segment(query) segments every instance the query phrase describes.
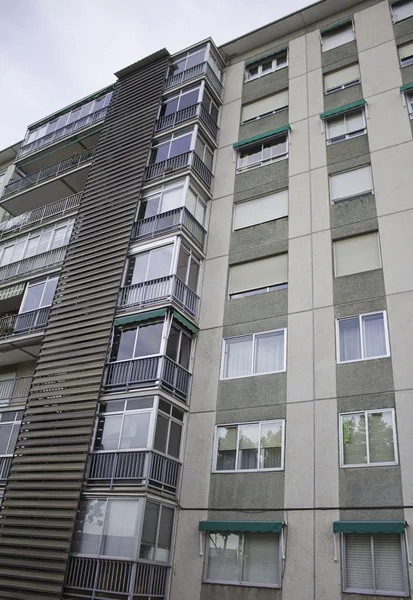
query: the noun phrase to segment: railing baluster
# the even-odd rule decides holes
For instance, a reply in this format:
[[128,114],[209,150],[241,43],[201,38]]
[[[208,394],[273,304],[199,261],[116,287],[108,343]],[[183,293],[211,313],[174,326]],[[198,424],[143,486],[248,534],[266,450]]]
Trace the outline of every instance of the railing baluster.
[[206,234],[206,230],[202,226],[188,210],[184,207],[181,207],[144,219],[137,221],[132,229],[132,240],[140,240],[148,238],[152,238],[160,234],[170,231],[178,230],[184,228],[199,245],[203,249]]

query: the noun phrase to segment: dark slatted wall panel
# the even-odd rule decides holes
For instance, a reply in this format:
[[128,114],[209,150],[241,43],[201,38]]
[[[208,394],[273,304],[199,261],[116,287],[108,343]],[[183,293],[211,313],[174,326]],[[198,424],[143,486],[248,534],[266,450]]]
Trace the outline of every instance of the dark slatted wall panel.
[[168,53],[164,50],[123,71],[118,82],[107,120],[102,131],[81,204],[38,360],[3,502],[0,521],[0,598],[18,600],[44,600],[60,598],[82,484],[119,287],[155,120],[168,64]]

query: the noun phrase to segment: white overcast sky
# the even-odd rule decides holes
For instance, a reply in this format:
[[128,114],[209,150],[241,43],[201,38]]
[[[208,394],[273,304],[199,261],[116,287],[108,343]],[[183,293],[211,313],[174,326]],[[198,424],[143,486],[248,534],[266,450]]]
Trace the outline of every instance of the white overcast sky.
[[308,5],[315,0],[185,0],[0,0],[0,112],[1,116],[0,137],[0,150],[22,139],[29,124],[115,81],[114,72],[163,47],[174,53],[209,36],[219,45]]

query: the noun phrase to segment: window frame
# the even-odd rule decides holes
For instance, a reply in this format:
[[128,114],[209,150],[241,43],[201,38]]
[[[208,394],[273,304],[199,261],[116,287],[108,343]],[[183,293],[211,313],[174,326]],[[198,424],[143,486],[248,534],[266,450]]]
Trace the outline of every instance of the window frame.
[[[365,107],[357,108],[357,109],[345,112],[340,115],[333,115],[325,120],[325,125],[326,137],[327,145],[331,145],[357,137],[367,134],[366,114]],[[334,137],[329,137],[329,122],[340,117],[344,118],[344,125],[346,130],[344,134]],[[362,116],[364,125],[363,129],[359,129],[352,131],[347,131],[347,116],[357,113],[360,112]]]
[[[409,18],[413,17],[413,0],[402,0],[400,1],[393,1],[390,5],[390,10],[393,24],[404,21],[405,20]],[[405,1],[408,6],[409,2],[412,6],[412,14],[406,17],[400,18],[402,19],[397,19],[395,18],[395,14],[393,10],[393,7],[398,4],[403,4],[404,2]]]
[[[240,125],[244,125],[261,119],[281,112],[289,108],[289,104],[288,104],[281,107],[256,116],[245,120],[241,120]],[[241,108],[241,117],[242,115],[242,111],[245,106],[248,106],[266,98],[260,98],[254,101],[244,104]],[[280,90],[271,95],[266,97],[278,96],[276,95],[286,92],[289,96],[289,90],[288,89]],[[289,98],[288,101],[289,103]]]
[[[182,98],[186,95],[197,90],[198,90],[198,97],[197,101],[193,104],[188,106],[193,106],[201,102],[203,91],[203,84],[199,83],[176,91],[171,94],[166,96],[162,101],[159,107],[158,112],[158,119],[175,114],[181,110],[180,105]],[[165,115],[161,116],[161,112],[164,105],[170,102],[177,99],[177,109],[173,113],[169,113],[169,115]]]
[[[408,110],[408,112],[410,120],[413,120],[413,90],[406,93],[406,102]],[[413,59],[412,61],[412,66],[413,64]]]
[[[271,57],[259,59],[253,63],[245,66],[244,81],[246,83],[265,76],[280,70],[289,66],[289,48],[275,52],[271,60],[272,64],[271,69],[262,74],[262,65],[269,62]],[[249,69],[254,66],[258,66],[258,71],[257,75],[253,76],[249,76]],[[277,56],[285,53],[286,57],[285,63],[278,65],[278,61]]]
[[407,56],[408,57],[402,58],[400,56],[400,51],[404,46],[408,45],[412,45],[412,42],[410,42],[406,44],[403,44],[397,47],[399,57],[400,67],[403,68],[413,65],[413,48],[412,50],[412,54]]
[[[340,468],[361,468],[381,466],[397,466],[399,463],[397,434],[395,412],[395,408],[385,408],[383,409],[373,409],[347,412],[343,413],[339,413],[339,434],[340,456]],[[371,462],[370,459],[369,431],[368,424],[368,415],[371,414],[383,413],[385,412],[390,413],[392,417],[393,443],[394,447],[394,461],[384,462]],[[347,417],[352,415],[364,415],[366,424],[366,440],[367,462],[363,463],[346,464],[344,461],[344,448],[343,425],[343,418]]]
[[[406,555],[406,544],[405,535],[399,533],[400,539],[403,573],[403,577],[405,588],[405,592],[401,593],[389,591],[368,590],[364,588],[347,588],[347,572],[346,549],[346,536],[351,534],[347,534],[341,533],[341,549],[342,583],[343,593],[376,595],[380,596],[403,597],[409,597],[409,586],[408,567]],[[370,537],[370,541],[372,564],[373,583],[375,583],[376,577],[376,569],[374,557],[374,534],[362,534]]]
[[[358,167],[334,173],[328,176],[329,184],[329,188],[330,204],[333,205],[339,204],[342,202],[350,200],[357,198],[374,194],[374,185],[372,167],[371,162],[370,164],[359,166]],[[349,196],[343,196],[336,199],[332,197],[332,181],[334,177],[348,173],[357,171],[366,167],[370,167],[370,171],[372,183],[372,188]]]
[[[0,429],[8,425],[12,427],[8,439],[7,446],[6,450],[10,450],[10,443],[13,436],[13,433],[16,427],[20,430],[20,428],[23,418],[23,410],[12,410],[9,404],[6,410],[2,410],[0,414]],[[2,421],[3,414],[7,414],[8,413],[14,413],[14,417],[13,420],[7,421]],[[9,457],[14,455],[14,453],[17,441],[17,437],[15,444],[11,452],[7,452],[4,454],[0,454],[0,457]]]
[[[40,280],[29,281],[26,286],[23,295],[20,305],[19,312],[18,314],[24,314],[29,312],[33,312],[45,308],[52,306],[55,293],[58,285],[59,275],[52,275]],[[30,288],[37,286],[43,284],[43,289],[40,302],[40,306],[34,309],[22,311],[22,307],[23,307],[27,297]],[[47,284],[52,280],[56,280],[56,286],[54,294],[51,303],[46,305],[42,306],[42,304],[46,290]]]
[[376,268],[382,269],[383,265],[381,249],[379,233],[378,231],[370,231],[372,232],[367,232],[345,238],[335,239],[337,240],[332,240],[333,244],[333,260],[334,278],[347,277],[345,276],[361,273],[365,273],[371,270],[375,270],[377,269],[372,269],[360,271],[357,271],[353,273],[348,273],[344,275],[337,275],[337,270],[336,247],[336,243],[339,242],[346,241],[351,239],[363,237],[365,235],[376,234],[380,266]]
[[[271,374],[286,372],[287,368],[286,364],[287,360],[287,327],[266,331],[249,334],[245,334],[237,336],[230,336],[223,339],[221,357],[220,380],[226,381],[229,380],[240,379],[248,377],[253,377]],[[270,333],[277,333],[282,331],[284,336],[283,343],[283,350],[284,354],[283,359],[283,368],[280,370],[257,373],[252,372],[246,375],[242,375],[235,377],[224,377],[225,367],[225,358],[226,354],[227,340],[243,338],[252,336],[253,338],[251,357],[251,367],[253,372],[254,367],[256,346],[256,337]]]
[[244,569],[244,560],[245,538],[246,534],[253,535],[255,533],[247,532],[234,532],[234,533],[242,536],[242,552],[241,575],[240,581],[230,580],[210,579],[208,578],[209,556],[209,538],[212,532],[206,532],[204,547],[204,554],[205,556],[203,574],[203,582],[206,583],[255,588],[282,589],[283,573],[283,533],[267,533],[264,535],[275,536],[279,536],[278,540],[279,548],[279,566],[280,580],[279,584],[264,584],[242,581],[242,576]]
[[[245,200],[234,202],[233,216],[232,225],[232,231],[234,232],[239,231],[265,223],[277,221],[280,219],[288,217],[289,201],[289,189],[288,187],[269,194],[265,194],[260,196],[254,196]],[[287,212],[285,215],[281,215],[277,217],[255,223],[241,227],[236,227],[236,215],[237,207],[243,204],[251,203],[256,200],[260,200],[264,199],[273,195],[283,194],[285,191],[287,194]]]
[[340,27],[340,25],[337,25],[337,27],[332,27],[329,31],[325,31],[324,34],[320,31],[320,35],[321,53],[327,52],[352,42],[356,40],[356,34],[354,22],[353,18],[352,18],[348,20],[349,28],[350,30],[350,25],[353,35],[353,39],[342,44],[338,44],[337,46],[333,46],[333,48],[330,48],[326,50],[324,50],[323,39],[323,35],[327,34],[331,33],[340,29],[344,29],[346,24],[347,23],[343,23]]
[[323,84],[325,81],[325,76],[345,69],[348,67],[353,66],[357,64],[359,73],[358,79],[353,80],[335,87],[326,89],[324,84],[324,95],[329,95],[336,92],[352,87],[361,83],[361,77],[359,64],[358,62],[353,65],[348,65],[345,67],[340,68],[342,69],[337,69],[328,73],[324,74],[323,79]]
[[[283,160],[288,159],[289,155],[289,137],[288,133],[280,135],[282,136],[277,136],[272,139],[264,140],[259,144],[255,144],[245,148],[244,150],[238,148],[237,156],[236,173],[237,175],[251,170],[257,168]],[[272,140],[274,142],[277,140],[285,137],[286,151],[273,157],[267,158],[263,158],[264,146],[269,144]],[[241,157],[241,153],[250,151],[252,152],[256,148],[260,148],[260,160],[250,165],[240,166]]]
[[[391,357],[390,348],[390,344],[388,327],[387,314],[387,310],[380,310],[378,311],[373,311],[356,315],[353,315],[344,317],[336,318],[336,358],[337,364],[345,364],[378,359]],[[386,347],[386,354],[372,357],[364,357],[348,360],[341,360],[340,353],[340,342],[339,323],[344,320],[358,318],[360,330],[360,338],[361,354],[364,354],[364,338],[362,324],[362,318],[365,317],[382,313],[383,317],[384,332]]]
[[[257,421],[230,423],[219,424],[215,426],[214,441],[214,457],[212,471],[210,472],[219,474],[223,473],[225,474],[253,472],[268,472],[272,471],[277,472],[284,471],[285,467],[285,418],[283,419],[273,419],[261,421]],[[252,469],[240,469],[237,467],[238,463],[239,449],[239,442],[240,426],[251,425],[259,425],[258,446],[257,451],[258,455],[257,462],[258,466],[260,461],[261,439],[261,431],[262,425],[267,425],[269,424],[277,424],[281,425],[281,463],[280,467],[271,467],[269,468],[259,467]],[[219,442],[218,429],[222,427],[237,427],[237,443],[234,469],[217,469],[218,455],[218,446]]]

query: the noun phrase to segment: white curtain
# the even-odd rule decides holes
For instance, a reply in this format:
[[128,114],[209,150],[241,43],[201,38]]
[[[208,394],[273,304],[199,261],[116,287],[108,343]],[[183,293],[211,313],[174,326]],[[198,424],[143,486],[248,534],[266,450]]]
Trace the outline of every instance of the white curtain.
[[364,354],[365,358],[369,358],[378,356],[382,356],[387,354],[385,333],[384,328],[384,317],[383,312],[362,317],[364,341]]
[[340,354],[340,362],[361,359],[361,340],[359,322],[358,316],[354,318],[344,319],[339,321],[339,332]]
[[224,377],[227,378],[245,376],[251,374],[251,362],[252,356],[253,336],[244,336],[246,337],[231,338],[226,340],[225,353],[225,360]]
[[254,373],[264,373],[284,370],[284,331],[279,331],[257,335],[256,337],[255,358]]

